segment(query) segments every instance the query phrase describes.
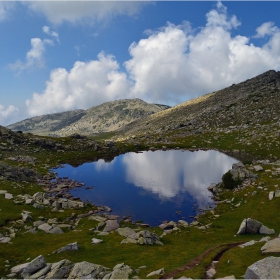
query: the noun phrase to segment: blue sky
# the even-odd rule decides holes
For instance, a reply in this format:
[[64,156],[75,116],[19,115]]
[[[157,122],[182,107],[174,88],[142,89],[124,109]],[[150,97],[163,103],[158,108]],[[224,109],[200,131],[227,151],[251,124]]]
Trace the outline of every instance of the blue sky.
[[0,50],[1,54],[0,65],[0,125],[7,125],[33,116],[81,108],[86,109],[104,102],[127,98],[140,98],[148,102],[160,103],[174,105],[247,79],[271,69],[280,70],[280,2],[276,1],[267,2],[263,1],[256,2],[232,1],[217,2],[207,1],[139,1],[37,1],[33,2],[21,1],[0,2]]

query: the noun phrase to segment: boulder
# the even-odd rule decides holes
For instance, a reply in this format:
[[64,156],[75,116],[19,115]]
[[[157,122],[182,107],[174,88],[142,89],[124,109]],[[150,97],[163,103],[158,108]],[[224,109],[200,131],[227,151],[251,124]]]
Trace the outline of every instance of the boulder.
[[45,223],[40,225],[39,224],[38,229],[45,231],[46,233],[50,233],[49,232],[52,228],[52,226],[47,223]]
[[64,233],[62,229],[59,227],[55,227],[51,229],[50,229],[48,233],[53,234],[63,234]]
[[280,269],[279,271],[280,263],[280,258],[278,257],[268,257],[266,258],[258,261],[248,267],[244,276],[244,279],[279,279],[280,277]]
[[259,230],[262,225],[263,224],[258,221],[250,218],[243,220],[237,233],[238,234],[242,234],[249,233],[254,234],[259,233]]
[[117,220],[107,220],[106,223],[105,227],[103,231],[105,232],[109,232],[115,230],[119,228],[119,222],[118,224]]
[[27,222],[25,223],[30,222],[32,221],[32,218],[29,212],[23,212],[22,214],[21,212],[23,222]]
[[128,279],[129,275],[134,271],[127,265],[123,264],[117,264],[113,269],[113,271],[111,275],[110,279]]
[[9,237],[0,237],[0,243],[6,243],[10,242],[11,238]]
[[261,248],[261,252],[264,253],[280,253],[280,238],[277,238],[273,239],[269,241]]
[[22,277],[24,278],[28,278],[33,274],[40,270],[46,266],[47,266],[47,264],[45,258],[41,255],[39,255],[39,256],[30,262],[23,270],[21,274]]
[[76,242],[68,244],[67,245],[53,252],[53,254],[56,253],[60,253],[66,251],[74,251],[78,250],[78,243]]
[[259,232],[259,230],[262,225],[263,224],[258,221],[253,219],[248,218],[247,220],[246,229],[246,233],[250,233],[254,234]]
[[91,279],[91,278],[94,279],[98,278],[98,274],[107,270],[108,269],[99,265],[90,263],[85,261],[78,263],[75,264],[68,277],[68,279]]
[[128,227],[124,227],[126,228],[118,228],[116,231],[122,236],[128,237],[135,240],[138,239],[138,236],[136,232],[132,229]]
[[275,232],[275,230],[274,229],[270,229],[267,227],[263,225],[262,225],[259,230],[259,233],[262,234],[268,235],[276,233]]
[[4,196],[5,194],[5,199],[11,200],[12,198],[13,200],[13,195],[9,193],[5,193]]
[[151,245],[156,244],[163,245],[163,244],[160,240],[159,236],[154,233],[152,233],[146,230],[139,232],[139,236],[138,243],[142,245]]
[[259,165],[255,165],[257,166],[254,166],[254,170],[257,172],[264,170],[263,169],[263,167]]

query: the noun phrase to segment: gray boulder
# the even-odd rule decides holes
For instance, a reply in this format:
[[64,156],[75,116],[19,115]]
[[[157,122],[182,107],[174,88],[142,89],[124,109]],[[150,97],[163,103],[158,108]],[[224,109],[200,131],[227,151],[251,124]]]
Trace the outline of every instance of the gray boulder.
[[93,279],[98,279],[99,274],[107,270],[108,269],[100,265],[94,264],[84,261],[83,262],[77,263],[74,266],[70,273],[68,278],[71,279]]
[[117,264],[113,269],[113,271],[111,275],[110,279],[128,279],[129,275],[134,271],[127,265],[123,264]]
[[21,213],[21,214],[23,222],[27,222],[25,223],[30,222],[32,221],[32,215],[31,217],[30,212],[25,212]]
[[105,232],[109,232],[115,230],[119,228],[119,222],[118,224],[117,220],[107,220],[106,223],[105,227],[103,231]]
[[46,233],[50,233],[49,232],[52,228],[52,226],[47,223],[45,223],[40,225],[39,224],[38,229],[45,231]]
[[243,220],[237,233],[238,234],[247,234],[245,233],[255,234],[259,233],[260,234],[273,234],[276,232],[272,229],[270,229],[262,224],[262,223],[256,220],[249,218]]
[[277,238],[273,239],[269,241],[261,248],[261,252],[264,253],[280,253],[280,238]]
[[136,239],[134,240],[138,239],[138,236],[136,232],[132,229],[128,227],[124,227],[126,228],[118,228],[116,231],[122,236],[128,237],[132,239]]
[[64,233],[62,229],[59,227],[55,227],[49,230],[50,235],[51,234],[63,234]]
[[40,255],[29,263],[23,270],[21,274],[22,277],[24,278],[28,278],[33,274],[45,267],[47,264],[45,258],[41,255]]
[[250,233],[255,234],[253,233],[258,233],[260,228],[262,225],[263,224],[258,221],[253,219],[248,218],[247,220],[246,229],[246,233]]
[[275,232],[275,230],[274,229],[270,229],[267,227],[263,225],[262,225],[259,230],[259,233],[262,234],[268,235],[276,233]]
[[76,242],[68,244],[67,245],[53,252],[53,254],[56,253],[61,253],[65,251],[77,251],[78,249],[78,243]]
[[163,245],[163,244],[160,240],[159,236],[154,233],[152,233],[146,230],[139,232],[139,236],[138,243],[142,245],[151,245],[156,244]]
[[247,270],[244,276],[244,279],[279,279],[280,277],[280,268],[279,270],[280,264],[280,258],[274,257],[268,257],[266,258],[258,261],[253,264],[247,268]]
[[249,233],[254,234],[259,233],[259,230],[262,225],[259,221],[249,218],[243,220],[237,233],[238,234],[242,234]]

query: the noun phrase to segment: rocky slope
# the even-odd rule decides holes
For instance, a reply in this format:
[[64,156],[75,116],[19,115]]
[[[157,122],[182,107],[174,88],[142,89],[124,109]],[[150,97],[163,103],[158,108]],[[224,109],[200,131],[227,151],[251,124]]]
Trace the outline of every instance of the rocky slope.
[[144,118],[129,125],[119,130],[117,138],[120,140],[128,139],[137,136],[143,137],[156,134],[161,136],[169,134],[176,131],[177,136],[184,136],[203,133],[208,131],[223,132],[239,129],[254,127],[267,122],[278,122],[280,116],[279,112],[280,98],[280,72],[271,70],[258,76],[238,84],[234,84],[229,87],[186,102],[169,109]]
[[138,119],[161,111],[171,107],[165,105],[151,104],[145,102],[139,99],[126,99],[122,100],[118,100],[104,103],[98,106],[95,106],[87,110],[77,110],[54,114],[49,114],[28,119],[8,126],[8,128],[15,131],[18,130],[25,132],[30,132],[39,135],[67,136],[76,133],[86,135],[90,135],[96,133],[113,131],[122,127],[137,119]]

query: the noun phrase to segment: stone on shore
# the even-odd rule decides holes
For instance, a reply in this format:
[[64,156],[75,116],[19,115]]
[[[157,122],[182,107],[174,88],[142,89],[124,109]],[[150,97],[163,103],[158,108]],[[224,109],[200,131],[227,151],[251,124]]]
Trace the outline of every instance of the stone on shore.
[[105,227],[103,231],[106,232],[114,231],[115,230],[119,228],[119,222],[118,224],[117,220],[107,220],[106,223]]

